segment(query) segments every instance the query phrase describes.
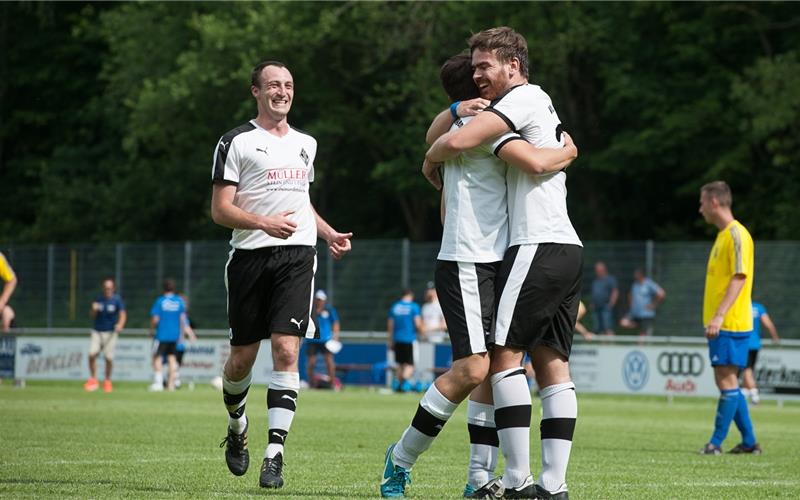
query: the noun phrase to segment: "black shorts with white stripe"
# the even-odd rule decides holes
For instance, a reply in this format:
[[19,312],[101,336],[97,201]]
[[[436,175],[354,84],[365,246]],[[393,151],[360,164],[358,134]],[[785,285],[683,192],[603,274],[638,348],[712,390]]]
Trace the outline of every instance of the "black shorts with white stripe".
[[248,345],[270,337],[273,332],[314,338],[316,329],[310,317],[316,260],[316,249],[309,246],[277,246],[249,250],[235,249],[231,254],[225,273],[228,296],[228,312],[231,345]]
[[570,355],[580,296],[583,259],[582,247],[577,245],[548,243],[510,246],[505,255],[497,279],[497,319],[489,343],[529,351],[540,345],[554,349],[568,359]]
[[487,263],[474,263],[437,260],[435,275],[435,286],[450,337],[454,360],[474,354],[486,352],[486,341],[494,320],[495,302],[495,280],[501,262]]

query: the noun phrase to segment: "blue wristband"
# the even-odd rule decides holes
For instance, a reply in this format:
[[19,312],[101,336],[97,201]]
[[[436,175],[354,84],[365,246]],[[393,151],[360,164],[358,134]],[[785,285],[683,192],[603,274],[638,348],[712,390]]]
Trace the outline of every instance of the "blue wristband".
[[461,101],[454,101],[450,106],[450,112],[454,120],[458,119],[457,108]]

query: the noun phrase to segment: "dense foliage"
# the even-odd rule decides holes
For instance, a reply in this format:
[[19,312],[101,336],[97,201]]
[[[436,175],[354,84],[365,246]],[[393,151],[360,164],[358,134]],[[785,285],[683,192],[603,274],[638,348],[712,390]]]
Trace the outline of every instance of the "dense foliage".
[[570,208],[577,230],[586,239],[689,239],[704,236],[708,229],[696,214],[699,185],[720,177],[734,187],[735,212],[758,238],[797,239],[800,219],[792,216],[800,190],[800,11],[797,3],[376,3],[242,3],[21,3],[0,3],[0,211],[0,242],[224,239],[228,233],[209,219],[211,153],[219,136],[255,114],[248,87],[250,68],[262,58],[283,59],[291,68],[298,88],[289,122],[314,134],[320,145],[312,197],[319,211],[337,227],[370,238],[408,236],[419,241],[438,237],[437,196],[418,173],[424,149],[424,133],[433,115],[448,104],[438,84],[438,67],[444,59],[464,48],[468,34],[494,25],[510,25],[527,36],[534,80],[550,93],[563,122],[579,144],[581,155],[570,171]]

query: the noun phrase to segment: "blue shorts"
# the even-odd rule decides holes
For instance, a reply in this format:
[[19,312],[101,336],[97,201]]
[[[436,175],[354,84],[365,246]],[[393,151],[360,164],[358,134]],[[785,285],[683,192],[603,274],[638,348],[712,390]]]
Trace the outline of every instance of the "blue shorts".
[[738,331],[734,337],[731,332],[721,331],[716,338],[708,340],[709,350],[709,354],[712,366],[720,366],[731,365],[745,368],[748,360],[749,346],[749,335],[740,335]]

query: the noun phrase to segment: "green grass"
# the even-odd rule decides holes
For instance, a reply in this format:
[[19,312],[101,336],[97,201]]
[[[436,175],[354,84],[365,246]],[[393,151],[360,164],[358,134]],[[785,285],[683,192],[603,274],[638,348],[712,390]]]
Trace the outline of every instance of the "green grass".
[[[112,394],[82,392],[81,383],[31,383],[21,390],[4,381],[0,390],[0,497],[158,498],[163,497],[196,498],[217,497],[280,496],[284,498],[376,498],[385,447],[398,438],[415,411],[419,395],[382,395],[373,391],[349,388],[338,394],[323,391],[301,392],[298,412],[288,439],[284,489],[268,492],[258,487],[258,472],[266,441],[266,419],[264,387],[251,388],[249,403],[251,467],[245,477],[233,477],[227,470],[219,443],[225,435],[226,417],[220,394],[207,385],[171,393],[146,393],[144,384],[117,384]],[[579,417],[568,478],[572,499],[627,498],[800,498],[800,405],[793,403],[780,408],[770,401],[752,409],[756,430],[765,451],[764,456],[701,456],[696,453],[709,437],[715,405],[714,400],[680,398],[669,404],[662,398],[579,395]],[[468,451],[464,404],[414,468],[410,498],[457,498],[463,489]],[[532,468],[536,474],[540,460],[536,421],[532,435]],[[725,450],[737,443],[738,432],[732,427]]]

